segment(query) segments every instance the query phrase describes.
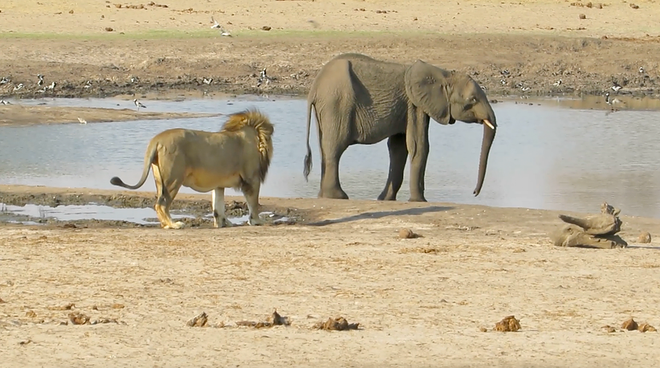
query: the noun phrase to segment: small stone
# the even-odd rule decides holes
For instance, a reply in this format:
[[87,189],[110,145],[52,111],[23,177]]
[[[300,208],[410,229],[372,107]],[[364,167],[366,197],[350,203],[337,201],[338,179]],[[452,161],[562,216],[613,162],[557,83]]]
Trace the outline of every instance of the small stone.
[[105,31],[110,32],[114,31],[115,30],[111,27],[105,27]]

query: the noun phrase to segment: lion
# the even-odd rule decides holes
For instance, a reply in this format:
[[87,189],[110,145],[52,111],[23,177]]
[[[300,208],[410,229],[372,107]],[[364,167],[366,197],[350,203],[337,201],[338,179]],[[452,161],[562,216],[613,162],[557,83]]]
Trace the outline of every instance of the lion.
[[143,173],[137,185],[127,185],[118,176],[111,179],[111,184],[134,190],[140,188],[146,181],[150,168],[153,172],[156,188],[157,199],[155,209],[162,227],[166,229],[180,229],[185,225],[181,222],[173,222],[169,212],[170,206],[182,185],[199,192],[212,192],[212,203],[214,228],[232,226],[225,213],[224,189],[228,187],[240,190],[244,196],[248,205],[249,215],[248,225],[258,225],[264,223],[258,218],[259,191],[268,171],[273,153],[272,136],[274,128],[267,116],[256,110],[247,110],[230,115],[220,132],[210,132],[177,128],[164,131],[158,134],[149,142],[145,155]]

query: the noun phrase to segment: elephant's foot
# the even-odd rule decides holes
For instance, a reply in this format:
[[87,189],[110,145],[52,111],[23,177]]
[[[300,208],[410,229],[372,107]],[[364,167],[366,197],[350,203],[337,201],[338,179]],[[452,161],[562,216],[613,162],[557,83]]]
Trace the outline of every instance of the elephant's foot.
[[411,202],[427,202],[427,201],[423,195],[417,195],[415,196],[411,195],[408,201]]
[[396,193],[391,193],[387,190],[385,190],[378,196],[377,200],[394,201],[396,201]]
[[325,190],[321,190],[318,195],[319,198],[340,199],[349,199],[348,195],[340,188],[332,188],[334,189]]

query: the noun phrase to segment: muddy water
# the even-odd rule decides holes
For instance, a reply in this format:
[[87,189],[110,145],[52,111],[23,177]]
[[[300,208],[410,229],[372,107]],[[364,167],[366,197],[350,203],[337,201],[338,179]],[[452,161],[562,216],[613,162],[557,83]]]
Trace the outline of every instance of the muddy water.
[[[620,111],[608,114],[603,109],[569,108],[566,102],[547,100],[536,104],[506,102],[494,104],[500,128],[492,149],[485,184],[479,198],[471,196],[476,180],[482,128],[459,122],[453,126],[432,125],[430,129],[431,152],[426,173],[426,195],[428,200],[499,206],[586,211],[597,211],[602,200],[623,208],[624,214],[660,217],[660,162],[657,158],[657,140],[660,135],[660,111]],[[162,130],[175,127],[209,130],[217,130],[224,121],[223,117],[190,119],[19,127],[0,127],[0,183],[114,189],[108,180],[116,174],[129,183],[137,182],[141,173],[144,150],[149,139]],[[311,140],[314,164],[308,183],[302,177],[302,166],[305,150],[305,102],[301,100],[270,100],[253,98],[225,100],[143,101],[150,111],[186,111],[210,113],[231,113],[247,107],[257,107],[269,115],[276,126],[274,138],[275,152],[270,172],[262,191],[265,196],[288,197],[315,197],[319,188],[320,160],[317,137],[313,128]],[[384,186],[388,167],[387,145],[383,142],[370,146],[351,146],[342,158],[340,173],[342,185],[351,198],[375,199]],[[132,101],[106,99],[102,100],[45,100],[20,102],[30,104],[43,103],[60,106],[131,107]],[[400,201],[408,198],[408,171],[399,195]],[[142,189],[154,190],[150,179]]]

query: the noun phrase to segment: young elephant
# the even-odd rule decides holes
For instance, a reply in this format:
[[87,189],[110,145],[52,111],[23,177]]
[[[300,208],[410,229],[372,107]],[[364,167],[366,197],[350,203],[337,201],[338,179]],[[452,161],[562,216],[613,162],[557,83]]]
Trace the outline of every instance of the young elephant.
[[379,61],[361,54],[342,54],[329,61],[321,70],[312,84],[308,97],[307,126],[307,153],[304,163],[304,175],[307,180],[312,164],[309,140],[312,106],[317,120],[321,152],[321,185],[318,197],[348,199],[339,182],[339,160],[344,151],[352,144],[373,144],[388,138],[390,165],[386,186],[377,199],[394,201],[402,183],[408,153],[411,157],[410,182],[410,201],[426,201],[424,194],[424,177],[429,149],[428,132],[430,117],[442,125],[453,124],[458,120],[469,123],[483,124],[484,128],[477,184],[473,194],[479,195],[485,176],[489,153],[497,128],[496,118],[485,94],[478,84],[469,76],[441,69],[420,60],[410,65]]

